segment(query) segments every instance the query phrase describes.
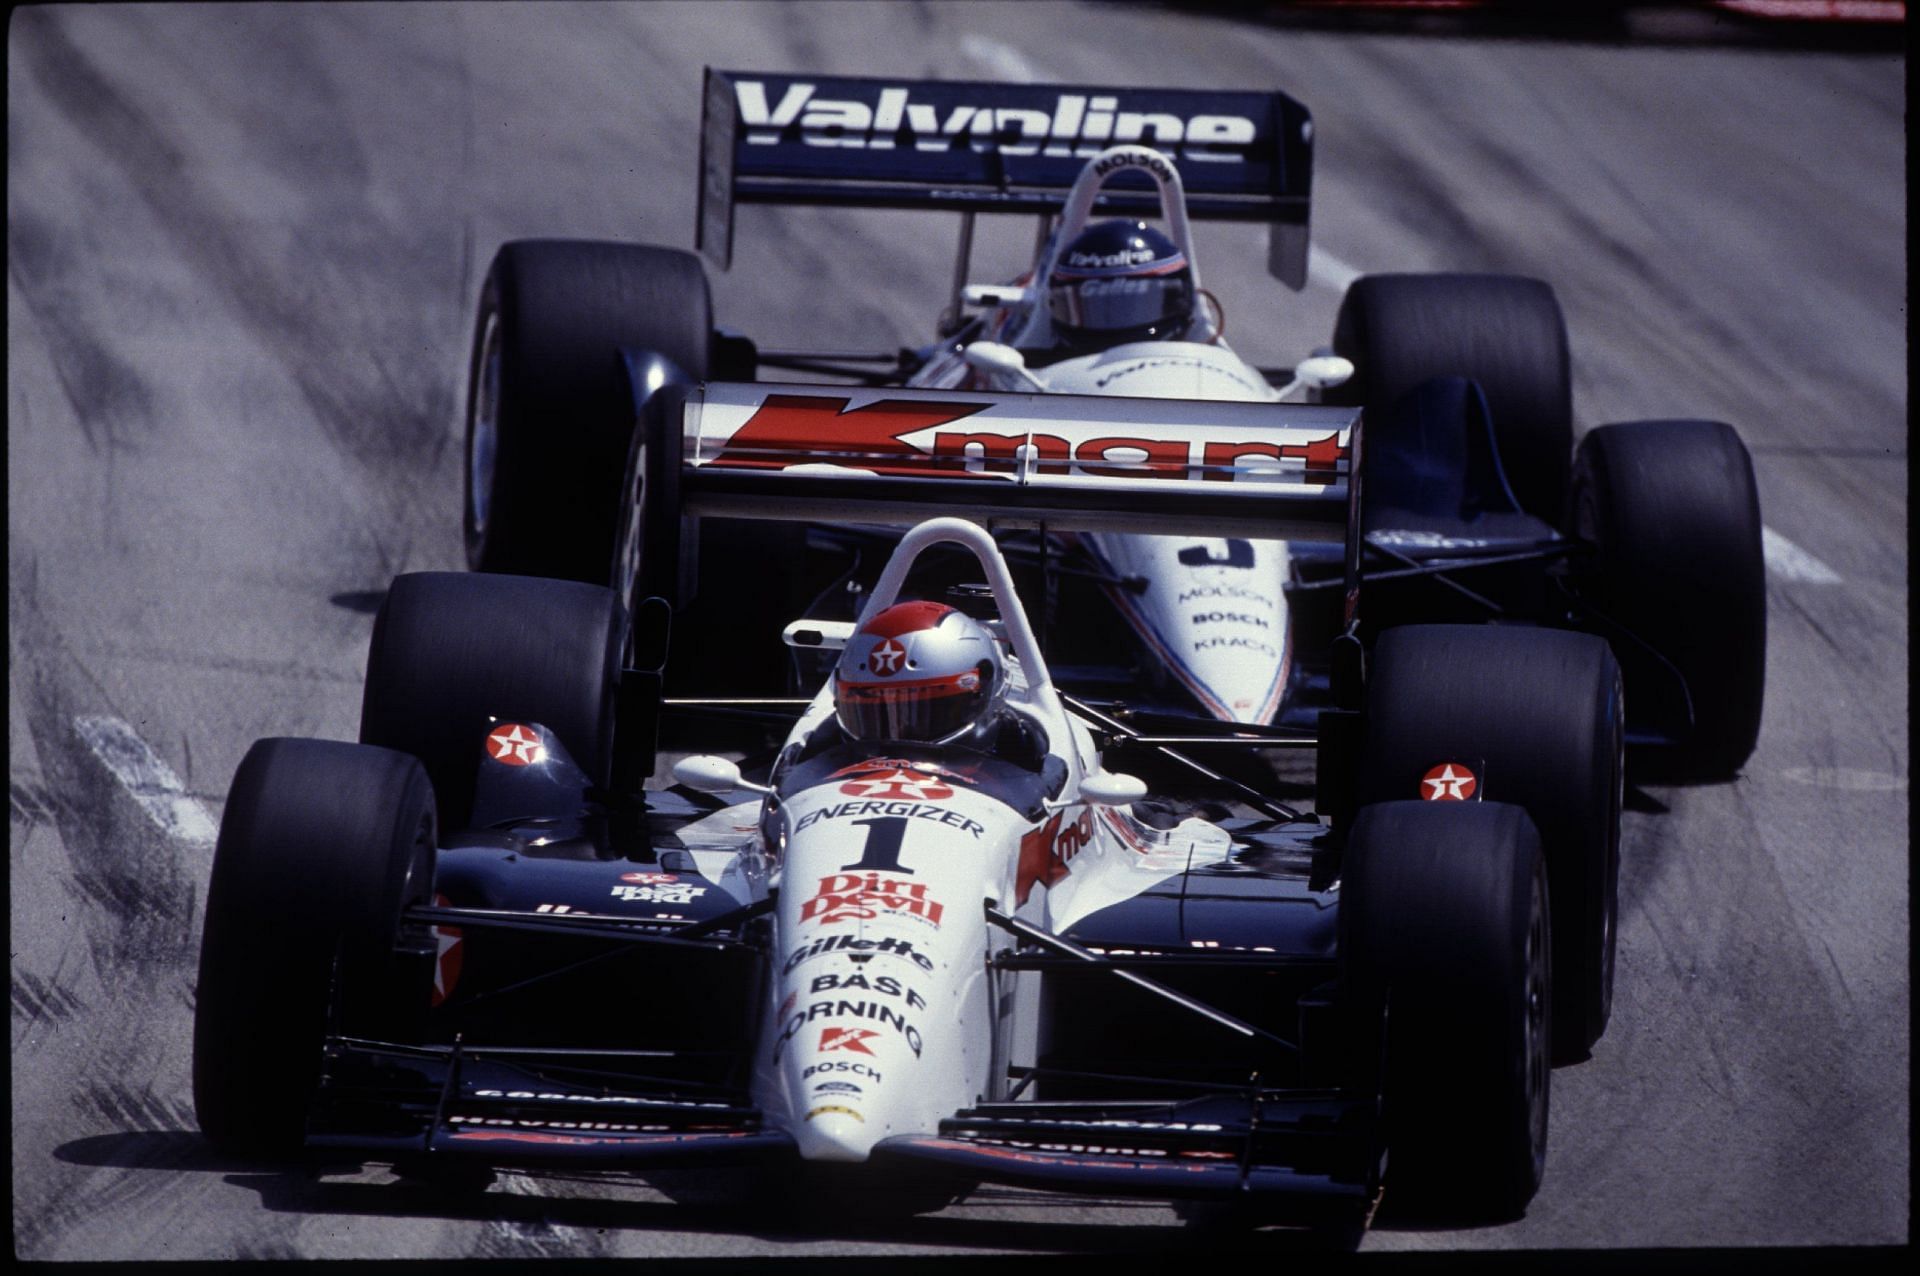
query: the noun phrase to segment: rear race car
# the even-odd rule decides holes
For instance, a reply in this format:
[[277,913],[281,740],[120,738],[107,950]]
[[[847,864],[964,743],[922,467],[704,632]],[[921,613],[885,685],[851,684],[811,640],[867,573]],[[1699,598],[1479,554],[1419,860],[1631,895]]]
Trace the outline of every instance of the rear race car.
[[[1638,759],[1680,779],[1735,775],[1756,741],[1764,683],[1765,607],[1756,488],[1745,446],[1725,423],[1669,419],[1594,426],[1574,449],[1567,330],[1549,284],[1506,275],[1373,275],[1349,288],[1329,347],[1287,368],[1253,367],[1223,339],[1226,318],[1205,287],[1189,224],[1212,219],[1267,224],[1269,272],[1292,288],[1305,285],[1313,132],[1307,108],[1285,94],[867,79],[708,71],[704,92],[697,246],[724,268],[740,204],[806,204],[949,211],[960,219],[953,285],[931,337],[892,351],[772,350],[715,323],[701,258],[663,246],[558,240],[510,241],[494,258],[476,319],[468,411],[466,537],[472,567],[631,586],[615,553],[628,512],[652,500],[629,471],[639,414],[662,387],[796,370],[865,385],[1279,403],[1305,396],[1365,411],[1373,445],[1364,461],[1375,493],[1360,553],[1376,598],[1361,642],[1397,623],[1518,621],[1601,635],[1614,648],[1631,689],[1628,733]],[[1178,525],[1069,535],[1052,526],[1003,537],[1068,684],[1221,720],[1309,727],[1332,702],[1329,651],[1342,626],[1344,565],[1338,553],[1268,535],[1225,537]],[[851,618],[894,533],[861,524],[821,525],[771,544],[737,521],[707,519],[680,538],[665,596],[710,638],[674,668],[680,690],[741,684],[741,666],[766,671],[758,690],[797,687],[775,640],[784,617],[804,608]],[[1062,346],[1053,313],[1064,254],[1093,219],[1158,217],[1185,271],[1195,308],[1179,332],[1084,353]],[[1006,283],[970,284],[975,220],[988,212],[1036,219],[1034,260]],[[863,406],[786,422],[796,451],[863,437]],[[749,572],[763,583],[745,592],[730,583]]]
[[[348,1155],[431,1177],[550,1166],[612,1172],[685,1165],[753,1165],[798,1184],[849,1171],[924,1187],[910,1207],[933,1208],[977,1182],[1242,1205],[1264,1220],[1364,1222],[1384,1191],[1415,1207],[1486,1221],[1523,1211],[1545,1171],[1551,1062],[1584,1051],[1607,1021],[1623,722],[1618,667],[1599,638],[1526,627],[1406,626],[1384,634],[1366,665],[1346,659],[1320,737],[1230,723],[1169,735],[1151,715],[1062,687],[989,523],[1093,531],[1181,526],[1339,543],[1348,564],[1346,646],[1357,646],[1363,431],[1354,409],[1189,403],[1142,423],[1139,399],[921,391],[982,429],[1069,440],[1075,464],[1049,464],[1027,443],[992,464],[963,447],[932,462],[911,446],[773,465],[741,435],[773,394],[793,405],[820,387],[710,384],[655,396],[640,451],[649,492],[675,491],[645,532],[671,537],[686,519],[753,519],[772,540],[785,524],[856,519],[907,527],[854,622],[795,615],[782,631],[792,649],[835,651],[834,677],[804,698],[670,697],[664,596],[506,574],[414,574],[397,579],[374,625],[358,742],[265,739],[242,761],[224,814],[209,893],[196,1013],[193,1091],[202,1129],[224,1151],[253,1156]],[[851,689],[912,677],[923,631],[953,625],[992,649],[944,689],[994,693],[960,732],[849,712]],[[1313,810],[1226,775],[1226,756],[1303,747],[1317,760]],[[1330,433],[1338,456],[1326,475],[1284,450]],[[1087,443],[1156,428],[1146,456]]]

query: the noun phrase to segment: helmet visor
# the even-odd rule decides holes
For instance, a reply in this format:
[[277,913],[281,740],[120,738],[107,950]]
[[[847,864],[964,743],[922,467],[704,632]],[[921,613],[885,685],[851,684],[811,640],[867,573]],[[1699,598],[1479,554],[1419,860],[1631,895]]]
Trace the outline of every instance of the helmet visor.
[[991,672],[978,668],[952,676],[903,682],[878,683],[837,678],[836,690],[837,713],[842,727],[854,738],[864,740],[892,740],[944,743],[969,729],[990,702]]
[[1053,288],[1051,302],[1054,322],[1070,329],[1089,331],[1114,331],[1148,328],[1165,323],[1184,322],[1192,312],[1193,298],[1191,279],[1185,272],[1164,275],[1062,280]]

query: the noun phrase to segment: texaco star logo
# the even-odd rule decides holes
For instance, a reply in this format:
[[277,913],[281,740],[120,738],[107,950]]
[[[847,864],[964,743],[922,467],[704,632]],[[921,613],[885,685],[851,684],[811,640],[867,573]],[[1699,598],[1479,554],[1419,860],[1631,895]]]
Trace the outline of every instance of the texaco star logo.
[[887,638],[874,648],[869,658],[869,666],[872,672],[881,676],[888,676],[898,672],[904,663],[906,655],[904,647],[892,638]]
[[[436,957],[430,1005],[438,1007],[447,1000],[459,976],[462,960],[462,932],[458,927],[434,927],[432,932],[436,943]],[[440,907],[451,907],[451,901],[444,894],[435,894],[435,904]]]
[[1458,764],[1446,763],[1430,769],[1422,779],[1422,798],[1431,801],[1459,801],[1471,799],[1477,788],[1477,779],[1469,769]]
[[504,724],[491,732],[487,739],[489,754],[494,760],[508,765],[521,766],[540,763],[546,760],[547,752],[536,733],[526,726],[518,724]]
[[918,771],[902,768],[883,774],[873,774],[841,784],[841,792],[849,796],[882,799],[925,801],[938,801],[953,796],[954,789],[933,776]]

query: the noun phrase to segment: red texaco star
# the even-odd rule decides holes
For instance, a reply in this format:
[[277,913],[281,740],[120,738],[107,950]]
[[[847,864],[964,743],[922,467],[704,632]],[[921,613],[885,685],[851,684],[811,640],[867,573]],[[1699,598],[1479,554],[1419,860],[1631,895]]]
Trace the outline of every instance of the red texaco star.
[[903,646],[892,638],[887,638],[875,647],[869,658],[870,669],[877,675],[886,676],[895,673],[902,667],[906,654]]
[[1468,800],[1477,788],[1477,780],[1471,771],[1463,766],[1456,768],[1455,764],[1448,763],[1432,768],[1421,781],[1430,791],[1421,794],[1427,800]]
[[526,765],[544,761],[545,749],[536,733],[521,724],[506,724],[494,730],[486,739],[491,756],[496,760],[509,765]]

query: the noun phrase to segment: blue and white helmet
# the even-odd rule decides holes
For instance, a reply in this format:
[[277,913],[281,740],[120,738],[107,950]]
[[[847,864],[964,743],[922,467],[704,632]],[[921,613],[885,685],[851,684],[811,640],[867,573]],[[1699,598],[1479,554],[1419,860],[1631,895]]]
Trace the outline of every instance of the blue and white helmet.
[[1055,337],[1072,348],[1092,351],[1134,341],[1181,339],[1192,325],[1195,303],[1191,268],[1184,254],[1167,236],[1142,221],[1121,219],[1103,222],[1085,229],[1062,251],[1054,263],[1049,284],[1049,305]]

